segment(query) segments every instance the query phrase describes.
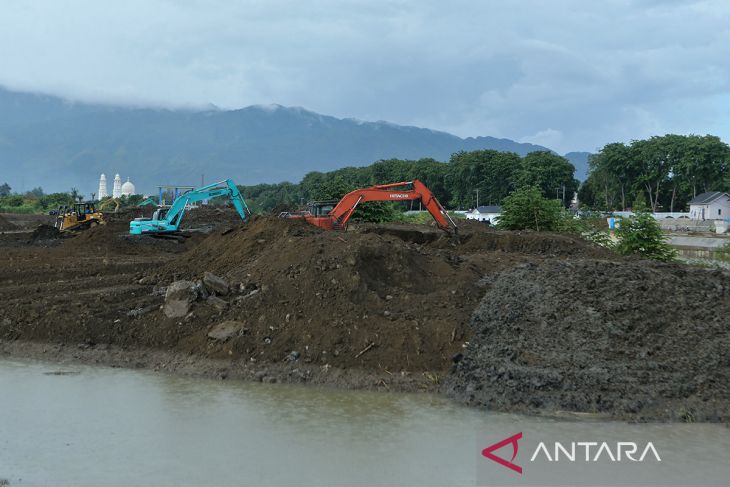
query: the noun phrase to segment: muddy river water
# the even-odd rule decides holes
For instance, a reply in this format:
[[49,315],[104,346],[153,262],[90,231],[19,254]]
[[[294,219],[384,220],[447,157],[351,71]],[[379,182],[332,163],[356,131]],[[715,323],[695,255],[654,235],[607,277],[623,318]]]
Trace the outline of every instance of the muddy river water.
[[[730,429],[725,425],[688,424],[654,425],[549,419],[490,413],[461,407],[442,398],[430,395],[358,392],[285,385],[215,381],[109,368],[1,360],[0,365],[0,485],[21,486],[293,486],[471,486],[489,479],[493,469],[499,477],[508,474],[528,484],[541,484],[530,464],[531,448],[524,442],[514,463],[526,469],[522,476],[480,455],[480,451],[511,433],[524,432],[524,437],[558,438],[597,441],[652,440],[663,460],[659,463],[651,454],[633,481],[637,484],[727,485],[730,478]],[[511,445],[497,455],[511,460]],[[578,465],[565,463],[563,470]]]

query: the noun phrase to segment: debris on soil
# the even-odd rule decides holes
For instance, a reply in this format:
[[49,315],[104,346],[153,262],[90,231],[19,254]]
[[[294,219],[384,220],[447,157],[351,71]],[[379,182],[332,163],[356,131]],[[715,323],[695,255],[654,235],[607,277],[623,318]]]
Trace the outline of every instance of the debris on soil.
[[229,292],[229,286],[228,282],[221,278],[209,272],[205,272],[202,280],[208,292],[212,292],[221,295],[227,295]]
[[163,311],[166,317],[171,318],[178,318],[187,315],[191,308],[192,302],[196,300],[198,296],[194,289],[195,283],[188,281],[180,280],[172,283],[167,287]]
[[211,339],[224,341],[244,333],[245,331],[245,324],[241,322],[232,320],[228,321],[225,321],[213,327],[207,335]]
[[449,395],[468,404],[509,411],[559,411],[597,412],[633,419],[695,421],[730,421],[730,330],[728,318],[730,314],[730,273],[636,260],[615,262],[587,259],[577,260],[547,261],[538,265],[525,264],[503,272],[490,286],[472,319],[473,334],[446,387]]

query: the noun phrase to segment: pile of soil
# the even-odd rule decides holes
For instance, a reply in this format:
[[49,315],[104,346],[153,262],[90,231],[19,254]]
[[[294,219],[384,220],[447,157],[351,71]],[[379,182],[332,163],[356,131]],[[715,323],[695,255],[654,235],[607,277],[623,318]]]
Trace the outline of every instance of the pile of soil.
[[128,225],[131,220],[144,217],[147,218],[151,217],[156,208],[152,206],[147,205],[142,207],[132,207],[122,208],[115,212],[112,210],[103,211],[105,221],[108,223],[126,223]]
[[234,208],[230,206],[216,206],[206,205],[187,210],[181,224],[181,229],[188,229],[209,226],[213,228],[225,228],[241,224],[242,220]]
[[61,238],[61,234],[58,229],[51,225],[41,224],[31,234],[29,242],[32,243],[45,243],[52,242],[56,240]]
[[147,252],[153,247],[166,252],[181,252],[190,248],[188,240],[199,241],[200,237],[193,235],[188,238],[173,239],[159,238],[148,236],[133,236],[129,234],[129,223],[122,220],[107,220],[108,222],[85,230],[70,233],[68,241],[64,245],[67,250],[74,251],[96,252],[100,254],[109,255],[122,254],[127,255]]
[[0,231],[8,231],[17,230],[18,227],[9,221],[1,214],[0,215]]
[[626,418],[698,421],[730,421],[730,330],[728,319],[730,315],[730,273],[672,264],[656,264],[638,260],[614,262],[602,260],[580,260],[551,260],[538,265],[526,264],[503,272],[489,287],[471,322],[473,335],[445,388],[450,396],[469,404],[510,411],[559,410],[602,413]]
[[[453,355],[462,346],[471,312],[483,294],[479,282],[486,270],[460,257],[452,250],[435,249],[405,241],[398,237],[367,232],[326,232],[303,222],[270,218],[255,218],[248,224],[211,235],[196,247],[149,276],[161,286],[180,279],[195,280],[210,272],[231,282],[237,296],[224,296],[232,305],[221,313],[205,305],[196,306],[192,325],[200,328],[186,339],[186,346],[196,353],[219,353],[223,356],[241,356],[276,362],[287,359],[293,351],[305,362],[344,368],[357,367],[401,371],[446,371]],[[206,335],[212,326],[227,319],[243,323],[246,333],[221,344],[211,344]],[[158,330],[167,329],[171,320],[156,312]]]

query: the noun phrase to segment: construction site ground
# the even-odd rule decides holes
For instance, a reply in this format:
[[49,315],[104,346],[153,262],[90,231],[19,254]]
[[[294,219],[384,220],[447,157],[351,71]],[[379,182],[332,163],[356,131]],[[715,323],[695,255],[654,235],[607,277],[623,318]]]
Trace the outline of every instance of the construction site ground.
[[[302,222],[261,216],[241,224],[230,209],[193,209],[185,223],[189,229],[214,222],[208,233],[190,232],[182,240],[127,236],[129,214],[111,217],[108,224],[65,238],[51,228],[1,215],[6,233],[0,234],[0,354],[68,360],[269,382],[294,382],[377,389],[442,391],[465,403],[500,410],[551,413],[566,411],[639,419],[730,421],[729,273],[620,257],[575,237],[562,234],[498,231],[474,222],[461,222],[458,240],[429,225],[352,225],[347,232],[326,232]],[[192,294],[183,316],[170,317],[165,310],[166,290],[174,281],[189,281]]]

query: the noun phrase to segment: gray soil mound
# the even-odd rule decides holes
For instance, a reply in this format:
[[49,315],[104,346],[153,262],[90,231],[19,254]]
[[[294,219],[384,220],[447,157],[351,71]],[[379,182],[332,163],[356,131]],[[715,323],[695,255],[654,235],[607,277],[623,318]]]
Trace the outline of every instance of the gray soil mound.
[[527,264],[502,272],[491,285],[472,319],[473,337],[446,383],[447,394],[465,403],[501,410],[534,412],[542,410],[604,413],[612,416],[642,420],[730,421],[730,273],[669,264],[654,264],[643,261],[614,262],[588,259],[575,261],[547,261],[539,265]]

